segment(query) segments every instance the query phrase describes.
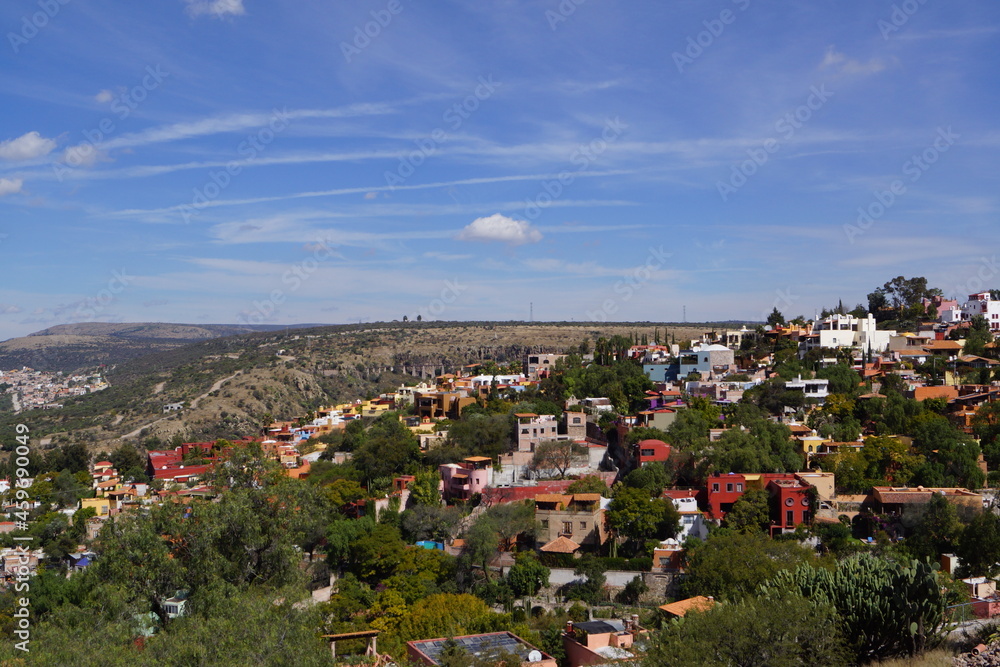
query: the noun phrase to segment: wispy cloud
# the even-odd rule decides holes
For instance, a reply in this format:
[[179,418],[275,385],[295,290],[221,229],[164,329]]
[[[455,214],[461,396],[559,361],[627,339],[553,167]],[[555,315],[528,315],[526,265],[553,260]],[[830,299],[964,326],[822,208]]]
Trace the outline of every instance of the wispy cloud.
[[12,179],[0,178],[0,197],[21,192],[22,191],[23,183],[22,179]]
[[242,15],[246,13],[243,4],[243,0],[185,0],[188,13],[193,16],[210,15],[220,18],[227,15]]

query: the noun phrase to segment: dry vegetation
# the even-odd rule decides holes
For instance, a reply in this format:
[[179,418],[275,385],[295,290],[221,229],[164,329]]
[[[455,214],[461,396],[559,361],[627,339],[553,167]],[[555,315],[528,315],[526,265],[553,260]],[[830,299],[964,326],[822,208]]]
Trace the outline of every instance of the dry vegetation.
[[[45,438],[45,445],[80,441],[97,450],[113,447],[124,437],[136,443],[153,436],[164,440],[178,434],[191,440],[253,435],[266,415],[286,419],[325,404],[376,395],[407,381],[415,382],[421,373],[453,372],[470,363],[492,360],[502,364],[521,361],[525,352],[559,352],[582,341],[619,335],[653,338],[655,330],[663,341],[674,335],[678,341],[695,337],[710,327],[642,324],[600,324],[452,323],[428,322],[420,323],[385,323],[244,334],[163,349],[116,365],[108,370],[109,390],[68,402],[63,409],[18,415],[32,424],[32,434]],[[186,407],[181,413],[164,416],[163,404],[185,401]],[[214,383],[230,378],[213,392]],[[61,340],[61,336],[28,337]],[[16,421],[8,415],[6,426]],[[58,346],[49,354],[59,354]]]

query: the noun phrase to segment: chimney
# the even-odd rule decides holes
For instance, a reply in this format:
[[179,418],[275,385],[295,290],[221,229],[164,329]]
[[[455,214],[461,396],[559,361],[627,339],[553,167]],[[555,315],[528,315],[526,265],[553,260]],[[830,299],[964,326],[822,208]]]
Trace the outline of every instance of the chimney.
[[574,633],[573,621],[566,621],[565,633],[569,635],[573,635]]

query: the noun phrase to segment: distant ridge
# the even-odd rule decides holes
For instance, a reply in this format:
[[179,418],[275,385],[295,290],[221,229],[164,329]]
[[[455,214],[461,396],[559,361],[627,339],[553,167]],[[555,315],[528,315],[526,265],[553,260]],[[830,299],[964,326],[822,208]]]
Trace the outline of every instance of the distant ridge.
[[58,325],[18,338],[14,338],[0,343],[0,370],[10,370],[27,366],[37,370],[69,372],[78,369],[105,365],[109,366],[147,354],[164,351],[201,341],[242,334],[309,328],[323,325],[308,324],[282,325],[196,324],[170,323],[119,323],[85,322]]

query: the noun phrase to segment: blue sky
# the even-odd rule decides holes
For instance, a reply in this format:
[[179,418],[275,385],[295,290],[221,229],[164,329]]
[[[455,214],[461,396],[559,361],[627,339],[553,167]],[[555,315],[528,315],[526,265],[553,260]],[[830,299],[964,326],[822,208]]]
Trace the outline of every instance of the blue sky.
[[842,298],[850,307],[895,275],[923,275],[949,295],[1000,286],[998,207],[1000,6],[990,2],[843,0],[839,2],[536,0],[483,2],[191,0],[133,3],[92,0],[11,0],[0,7],[0,257],[0,339],[71,321],[330,323],[401,319],[528,319],[532,303],[535,320],[682,320],[761,319],[775,304],[787,315],[807,315]]

